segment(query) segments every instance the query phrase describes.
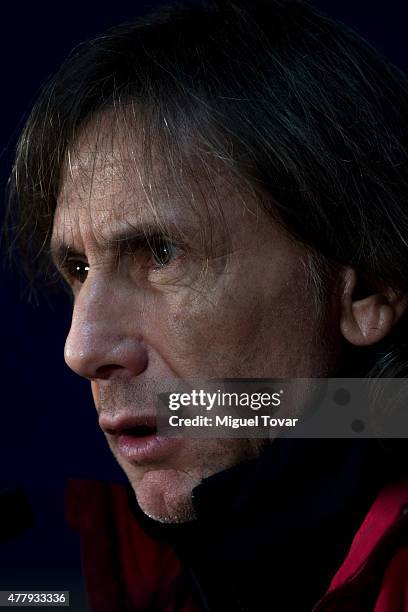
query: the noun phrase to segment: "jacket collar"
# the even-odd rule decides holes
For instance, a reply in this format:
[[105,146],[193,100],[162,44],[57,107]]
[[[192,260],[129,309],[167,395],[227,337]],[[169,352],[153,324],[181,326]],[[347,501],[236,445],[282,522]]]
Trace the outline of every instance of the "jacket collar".
[[286,605],[285,609],[309,610],[328,588],[332,577],[347,553],[353,537],[379,492],[387,481],[390,469],[375,440],[301,440],[277,439],[259,458],[224,471],[204,480],[193,492],[193,502],[197,516],[197,520],[181,525],[163,525],[145,516],[135,503],[135,512],[143,528],[154,537],[167,541],[172,545],[181,560],[191,571],[210,610],[247,610],[260,609],[273,590],[273,603]]

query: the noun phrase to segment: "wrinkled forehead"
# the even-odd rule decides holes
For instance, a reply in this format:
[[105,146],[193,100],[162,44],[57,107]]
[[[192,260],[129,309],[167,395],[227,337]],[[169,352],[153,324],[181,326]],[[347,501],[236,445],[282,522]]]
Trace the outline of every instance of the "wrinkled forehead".
[[165,210],[168,217],[174,213],[181,198],[177,191],[178,184],[171,175],[170,166],[154,144],[144,142],[143,134],[135,128],[130,130],[109,115],[104,115],[88,124],[82,131],[67,151],[62,171],[58,201],[55,217],[55,225],[59,225],[62,219],[70,218],[81,223],[92,224],[95,232],[112,222],[124,220],[128,218],[161,217]]
[[78,226],[102,237],[112,224],[141,223],[162,225],[165,231],[166,224],[177,224],[182,220],[184,224],[206,226],[222,223],[227,226],[229,221],[242,207],[251,208],[251,198],[247,189],[244,197],[242,185],[237,186],[237,179],[229,169],[207,153],[187,152],[177,147],[175,140],[167,139],[165,132],[153,134],[140,122],[129,123],[124,115],[105,113],[83,128],[66,154],[61,176],[59,197],[54,219],[54,234],[73,230]]

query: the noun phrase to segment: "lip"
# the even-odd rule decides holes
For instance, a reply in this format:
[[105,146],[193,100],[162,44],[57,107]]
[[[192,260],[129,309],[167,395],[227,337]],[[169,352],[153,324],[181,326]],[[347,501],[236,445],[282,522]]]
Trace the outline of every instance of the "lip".
[[[118,453],[126,460],[130,462],[157,461],[166,459],[176,447],[180,445],[181,439],[164,437],[157,434],[157,423],[156,416],[151,414],[134,416],[126,415],[120,415],[113,418],[101,416],[99,419],[99,424],[101,428],[108,437],[111,444]],[[151,428],[152,432],[145,435],[138,435],[128,430],[145,427]]]
[[112,417],[101,415],[99,418],[99,425],[104,432],[109,435],[118,436],[127,430],[139,427],[148,427],[155,430],[157,429],[157,420],[155,414],[147,414],[134,415],[120,414]]

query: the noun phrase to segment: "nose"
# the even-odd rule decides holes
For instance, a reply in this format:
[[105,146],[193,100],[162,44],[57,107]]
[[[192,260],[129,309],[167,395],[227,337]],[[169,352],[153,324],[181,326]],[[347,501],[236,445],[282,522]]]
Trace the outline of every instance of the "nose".
[[75,301],[70,330],[66,340],[64,354],[67,365],[75,372],[81,376],[91,380],[106,379],[117,373],[130,376],[134,376],[143,372],[147,366],[147,353],[146,346],[142,339],[137,313],[132,312],[129,302],[121,304],[120,291],[114,291],[112,286],[96,287],[86,290],[84,285]]

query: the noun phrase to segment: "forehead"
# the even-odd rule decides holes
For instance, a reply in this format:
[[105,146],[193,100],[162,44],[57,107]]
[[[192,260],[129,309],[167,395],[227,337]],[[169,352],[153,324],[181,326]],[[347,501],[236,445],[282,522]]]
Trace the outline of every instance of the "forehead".
[[112,226],[150,223],[165,224],[206,225],[215,220],[229,224],[235,214],[242,215],[242,209],[255,210],[254,196],[237,184],[237,179],[227,168],[208,156],[187,156],[175,147],[166,146],[158,139],[147,139],[143,126],[132,126],[110,114],[106,114],[87,125],[67,152],[61,178],[60,190],[54,220],[53,237],[68,231],[89,230],[95,235],[103,236]]
[[[54,221],[54,227],[81,224],[91,225],[97,234],[113,222],[120,222],[130,217],[141,219],[148,214],[159,214],[166,198],[166,182],[162,180],[165,165],[155,151],[155,156],[147,155],[136,131],[132,135],[132,140],[123,126],[113,124],[108,116],[93,122],[85,128],[67,152],[62,172],[60,189]],[[155,197],[153,201],[153,183],[155,187]],[[167,206],[167,211],[171,214],[172,207]],[[160,189],[157,183],[160,177]]]

